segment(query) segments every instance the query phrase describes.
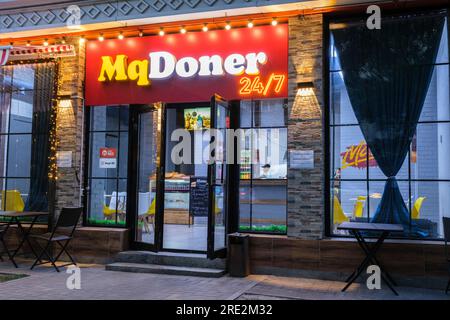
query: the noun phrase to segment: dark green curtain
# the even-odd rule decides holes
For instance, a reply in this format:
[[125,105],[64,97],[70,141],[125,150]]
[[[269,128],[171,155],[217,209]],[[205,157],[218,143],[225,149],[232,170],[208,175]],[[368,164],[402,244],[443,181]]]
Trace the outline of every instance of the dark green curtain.
[[395,177],[404,162],[414,135],[431,79],[445,20],[444,15],[432,15],[428,16],[405,16],[393,19],[383,18],[380,30],[369,30],[364,23],[349,25],[332,31],[345,83],[353,109],[367,143],[380,168],[387,178],[382,199],[371,221],[382,223],[394,223],[403,224],[409,235],[426,237],[427,233],[410,221],[410,216],[400,191]]
[[48,181],[49,151],[49,133],[53,91],[55,78],[55,63],[48,63],[43,63],[35,64],[34,92],[33,103],[33,120],[32,124],[33,128],[31,157],[31,165],[29,194],[25,206],[25,211],[48,211]]

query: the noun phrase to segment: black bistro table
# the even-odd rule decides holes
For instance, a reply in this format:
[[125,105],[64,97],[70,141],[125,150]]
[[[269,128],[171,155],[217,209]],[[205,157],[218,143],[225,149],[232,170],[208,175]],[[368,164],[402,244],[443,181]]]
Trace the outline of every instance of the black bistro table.
[[[48,212],[25,211],[21,212],[17,211],[0,211],[0,217],[10,218],[6,221],[7,225],[4,231],[5,233],[11,225],[17,225],[22,237],[17,248],[13,252],[9,258],[16,268],[18,267],[17,263],[15,262],[14,258],[22,247],[26,241],[33,252],[34,250],[32,246],[28,237],[34,225],[39,217],[46,216],[48,215]],[[30,221],[21,221],[22,218],[30,218]],[[24,224],[30,224],[26,229]]]
[[[359,245],[365,254],[365,257],[358,267],[346,280],[347,284],[342,290],[343,293],[360,275],[370,264],[377,265],[380,269],[382,278],[395,295],[398,295],[397,291],[392,287],[397,285],[396,283],[385,269],[379,262],[376,257],[376,254],[389,234],[393,232],[401,232],[404,230],[402,225],[398,224],[369,223],[367,222],[344,222],[338,226],[338,230],[347,230],[355,237]],[[379,235],[378,239],[373,245],[369,245],[364,238],[363,232],[375,233]]]

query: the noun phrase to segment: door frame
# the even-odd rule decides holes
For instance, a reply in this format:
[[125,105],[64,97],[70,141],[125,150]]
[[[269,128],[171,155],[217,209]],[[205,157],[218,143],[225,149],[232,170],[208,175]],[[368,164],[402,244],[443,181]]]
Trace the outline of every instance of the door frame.
[[[210,258],[222,257],[226,256],[226,247],[212,255],[208,255],[210,244],[209,225],[211,222],[208,217],[207,250],[172,249],[163,247],[164,227],[164,198],[165,168],[166,162],[167,110],[173,108],[184,108],[193,106],[198,107],[210,107],[212,116],[214,111],[211,102],[174,103],[168,104],[161,103],[162,112],[160,121],[161,129],[159,145],[160,149],[160,161],[157,167],[156,206],[155,211],[155,235],[154,244],[135,241],[136,229],[136,223],[138,218],[137,211],[137,186],[138,178],[139,130],[138,115],[143,112],[151,112],[153,104],[143,105],[129,105],[129,145],[128,149],[127,212],[126,221],[127,225],[130,230],[129,239],[129,245],[131,250],[141,250],[157,252],[159,251],[172,252],[197,253],[206,254]],[[226,164],[227,168],[227,179],[226,186],[227,200],[226,207],[228,212],[226,213],[225,234],[237,231],[238,225],[238,205],[239,200],[237,196],[238,184],[239,179],[235,179],[239,174],[239,167],[236,162],[233,164]],[[227,101],[230,114],[230,128],[237,128],[239,116],[239,101]],[[211,165],[208,165],[208,176],[210,169]],[[237,157],[236,150],[234,150],[234,156]],[[210,184],[209,188],[211,194],[212,188]],[[233,147],[236,149],[236,143]],[[220,96],[216,96],[223,100]]]
[[[229,211],[230,187],[230,169],[231,165],[227,162],[228,150],[225,150],[225,159],[222,159],[225,163],[224,167],[226,174],[225,180],[222,184],[224,196],[223,203],[224,235],[224,247],[215,250],[215,246],[215,192],[214,188],[216,185],[216,162],[208,164],[208,185],[210,197],[209,196],[208,215],[207,248],[207,256],[209,259],[222,258],[226,257],[227,249],[227,236],[229,229],[229,217],[230,209]],[[232,112],[230,103],[218,94],[216,94],[211,97],[210,105],[211,111],[211,128],[217,129],[217,107],[218,103],[222,103],[228,111],[228,128],[224,129],[231,129],[231,114]],[[226,149],[228,145],[228,140],[224,140]],[[225,139],[227,138],[225,133]]]
[[139,168],[138,164],[139,158],[139,115],[148,112],[157,112],[153,106],[155,104],[141,105],[129,105],[129,140],[128,154],[127,207],[128,213],[126,217],[127,225],[130,229],[129,242],[131,250],[143,250],[156,252],[161,250],[163,237],[162,233],[163,229],[164,191],[164,182],[163,178],[165,174],[164,169],[165,159],[165,103],[159,103],[161,108],[160,129],[160,141],[157,142],[159,149],[159,160],[156,164],[156,190],[155,194],[156,200],[155,204],[154,229],[155,235],[153,244],[134,240],[137,233],[136,227],[138,218],[138,199],[137,194],[138,174]]
[[[167,111],[170,109],[176,109],[178,108],[183,109],[196,107],[201,108],[210,108],[211,106],[210,102],[185,102],[181,103],[171,103],[165,104],[164,113],[164,131],[163,135],[164,137],[161,142],[163,145],[161,150],[164,150],[164,163],[164,168],[166,164],[166,159],[165,154],[167,146],[165,137],[168,135],[166,122],[167,116]],[[164,248],[163,244],[164,236],[164,195],[163,195],[162,202],[160,225],[161,230],[159,234],[161,238],[160,241],[161,246],[159,247],[158,251],[170,252],[181,253],[185,253],[206,254],[208,250],[177,249],[179,248]],[[165,170],[164,173],[161,177],[160,181],[162,185],[162,189],[164,189],[165,181]],[[162,195],[164,190],[160,192]]]

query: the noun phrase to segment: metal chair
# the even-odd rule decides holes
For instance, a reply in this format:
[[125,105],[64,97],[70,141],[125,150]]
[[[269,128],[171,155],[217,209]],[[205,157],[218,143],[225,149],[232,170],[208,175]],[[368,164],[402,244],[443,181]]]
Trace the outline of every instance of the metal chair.
[[[449,275],[450,277],[450,254],[449,249],[450,243],[449,245],[450,239],[450,217],[443,217],[444,238],[445,244],[445,250],[446,258],[448,266]],[[450,288],[450,278],[449,281],[448,281],[445,293],[447,294]]]
[[[9,224],[0,222],[0,242],[2,245],[5,251],[4,251],[8,256],[8,257],[10,260],[14,265],[17,269],[17,265],[12,257],[11,252],[10,252],[4,239],[5,234],[8,229],[8,225]],[[0,261],[4,261],[2,256],[1,253],[3,252],[0,252]]]
[[[82,212],[82,207],[76,207],[74,208],[62,208],[57,222],[53,232],[39,235],[30,235],[29,237],[34,239],[36,244],[37,244],[42,252],[38,256],[36,253],[36,259],[31,268],[32,269],[37,265],[51,263],[58,273],[60,271],[55,263],[64,252],[72,262],[59,266],[62,267],[72,265],[76,265],[76,263],[66,248],[72,239]],[[48,251],[53,243],[58,244],[61,248],[60,252],[55,257],[50,253]],[[46,245],[42,247],[39,243],[39,240],[47,241]],[[47,261],[40,259],[45,255],[48,259]]]

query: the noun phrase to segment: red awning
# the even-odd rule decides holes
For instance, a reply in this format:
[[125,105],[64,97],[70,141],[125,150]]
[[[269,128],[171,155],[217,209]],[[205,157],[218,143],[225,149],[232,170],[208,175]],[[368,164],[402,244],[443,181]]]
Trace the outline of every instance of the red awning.
[[45,58],[53,58],[60,57],[75,56],[75,49],[73,45],[60,44],[62,45],[40,46],[15,46],[10,49],[9,56],[9,61],[34,59]]
[[11,46],[0,46],[0,66],[2,66],[6,64],[7,63],[10,52]]

